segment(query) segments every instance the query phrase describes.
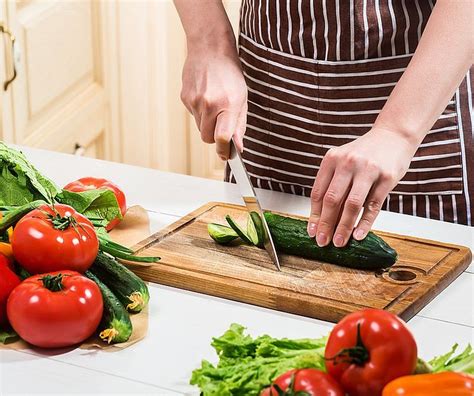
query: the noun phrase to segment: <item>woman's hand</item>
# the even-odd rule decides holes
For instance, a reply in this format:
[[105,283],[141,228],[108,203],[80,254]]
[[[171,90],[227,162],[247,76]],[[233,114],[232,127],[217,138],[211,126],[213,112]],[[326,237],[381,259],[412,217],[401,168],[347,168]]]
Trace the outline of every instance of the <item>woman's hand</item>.
[[[364,238],[370,230],[388,194],[405,174],[407,170],[419,143],[412,141],[402,134],[388,130],[374,127],[369,132],[350,143],[329,150],[323,159],[314,184],[311,196],[311,213],[308,228],[308,233],[311,237],[315,237],[319,246],[327,246],[332,239],[335,246],[341,247],[346,245],[352,233],[355,239],[360,240]],[[362,216],[354,230],[357,218],[362,208],[364,208]]]
[[183,71],[183,84],[181,96],[183,102],[194,117],[203,141],[207,143],[216,143],[216,152],[222,160],[227,160],[229,155],[229,142],[233,136],[238,149],[243,150],[243,136],[245,132],[247,109],[247,88],[235,47],[232,42],[223,46],[221,42],[218,46],[204,43],[188,46],[188,54]]

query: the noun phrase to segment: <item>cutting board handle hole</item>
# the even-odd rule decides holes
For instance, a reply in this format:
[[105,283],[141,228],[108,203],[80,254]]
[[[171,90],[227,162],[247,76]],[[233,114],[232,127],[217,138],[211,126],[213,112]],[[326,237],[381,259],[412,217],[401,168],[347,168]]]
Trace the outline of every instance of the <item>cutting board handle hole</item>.
[[415,279],[417,275],[413,272],[408,270],[392,270],[391,272],[390,270],[388,276],[392,279],[396,281],[406,282],[411,281]]

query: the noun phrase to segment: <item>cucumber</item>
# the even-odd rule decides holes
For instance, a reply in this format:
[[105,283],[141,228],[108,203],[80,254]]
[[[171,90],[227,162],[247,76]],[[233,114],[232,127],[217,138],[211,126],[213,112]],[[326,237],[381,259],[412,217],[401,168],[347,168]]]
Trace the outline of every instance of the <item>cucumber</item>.
[[231,215],[226,215],[226,219],[231,228],[233,229],[244,242],[250,245],[254,245],[252,241],[249,237],[243,230],[230,216]]
[[253,245],[258,246],[259,240],[258,241],[258,236],[255,224],[249,212],[247,223],[247,235],[251,241]]
[[226,226],[214,223],[209,223],[207,228],[209,234],[213,240],[220,244],[227,244],[239,237],[235,231],[231,228]]
[[148,303],[149,299],[149,293],[148,288],[145,283],[135,274],[117,261],[112,257],[102,252],[99,252],[95,261],[90,270],[95,275],[107,286],[108,286],[128,311],[136,313],[141,311]]
[[103,300],[103,314],[99,328],[99,337],[108,344],[126,342],[130,337],[133,331],[132,324],[128,313],[121,303],[109,288],[97,278],[94,274],[87,270],[84,275],[96,283],[101,291]]
[[257,212],[253,211],[251,212],[250,213],[250,217],[249,222],[253,223],[257,238],[256,237],[257,242],[254,244],[259,247],[263,247],[265,242],[265,230],[263,224],[263,222],[260,216]]
[[314,239],[309,237],[307,233],[307,221],[286,217],[269,212],[265,212],[265,218],[267,222],[274,242],[278,251],[285,253],[335,264],[347,267],[360,269],[373,270],[385,268],[389,267],[395,263],[397,259],[397,253],[382,239],[370,231],[366,238],[360,241],[351,238],[347,245],[342,248],[337,248],[331,243],[327,246],[322,248],[317,245]]

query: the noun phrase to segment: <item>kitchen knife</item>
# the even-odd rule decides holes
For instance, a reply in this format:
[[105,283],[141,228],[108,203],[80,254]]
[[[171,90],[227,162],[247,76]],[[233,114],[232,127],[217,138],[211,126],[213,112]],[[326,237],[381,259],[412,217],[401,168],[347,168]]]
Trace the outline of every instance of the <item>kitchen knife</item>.
[[256,212],[261,217],[264,230],[264,247],[278,271],[280,271],[280,264],[267,222],[266,221],[255,191],[253,187],[239,151],[236,146],[232,138],[230,146],[230,156],[228,163],[232,171],[232,173],[235,178],[241,194],[249,213]]

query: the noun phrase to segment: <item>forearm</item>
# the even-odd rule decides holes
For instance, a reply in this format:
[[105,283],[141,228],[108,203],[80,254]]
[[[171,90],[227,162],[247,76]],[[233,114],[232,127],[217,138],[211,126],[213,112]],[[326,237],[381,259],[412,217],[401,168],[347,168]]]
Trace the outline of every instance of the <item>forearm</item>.
[[472,20],[474,9],[473,2],[469,0],[461,1],[439,0],[434,9],[412,60],[394,89],[376,121],[374,127],[399,132],[415,146],[419,145],[427,133],[444,109],[472,64],[474,47],[474,30]]
[[186,34],[188,48],[197,46],[202,47],[218,49],[235,49],[235,39],[231,25],[221,0],[174,0],[175,5],[179,15]]

